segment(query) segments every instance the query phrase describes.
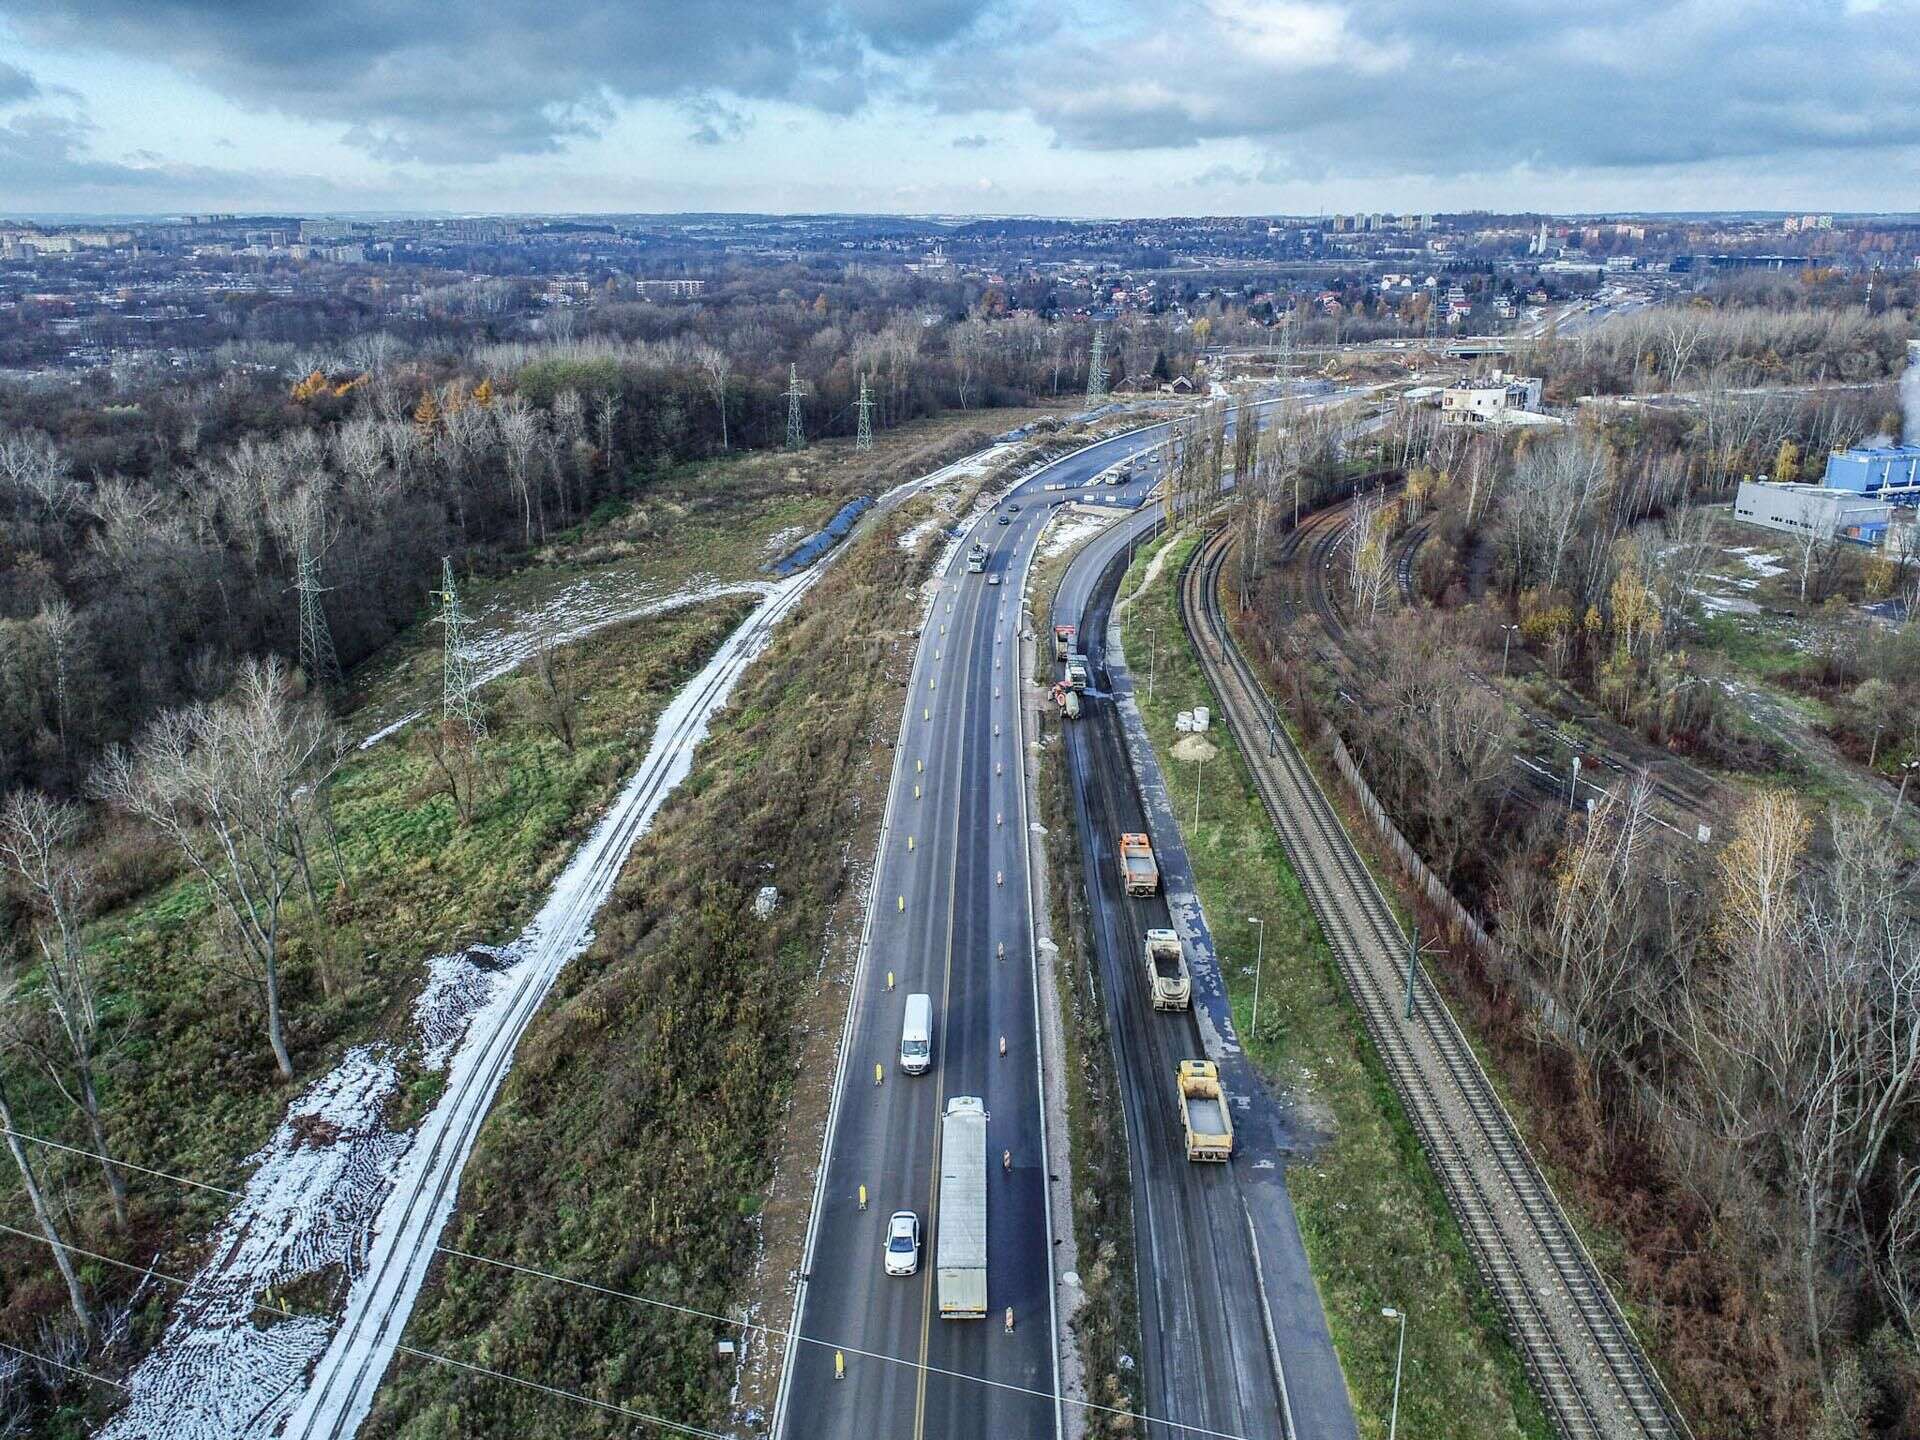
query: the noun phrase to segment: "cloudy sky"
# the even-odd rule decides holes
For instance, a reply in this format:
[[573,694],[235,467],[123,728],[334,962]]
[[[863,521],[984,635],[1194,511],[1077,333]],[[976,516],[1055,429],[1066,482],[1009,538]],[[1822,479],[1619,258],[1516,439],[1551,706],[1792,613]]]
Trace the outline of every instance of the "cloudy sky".
[[0,0],[0,212],[160,213],[183,210],[922,211],[1093,215],[1340,210],[1721,208],[1920,209],[1920,0],[1166,0],[422,0],[326,0]]

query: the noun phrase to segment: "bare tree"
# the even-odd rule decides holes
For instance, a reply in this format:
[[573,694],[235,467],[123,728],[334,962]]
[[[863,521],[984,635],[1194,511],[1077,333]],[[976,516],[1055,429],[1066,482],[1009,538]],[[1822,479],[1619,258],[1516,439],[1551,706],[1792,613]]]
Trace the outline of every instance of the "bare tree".
[[83,1332],[90,1338],[93,1333],[93,1322],[87,1295],[39,1182],[38,1176],[17,1130],[3,1071],[0,1071],[0,1129],[4,1129],[8,1148],[18,1169],[37,1223],[54,1256],[55,1263],[66,1285],[72,1310]]
[[96,769],[91,786],[97,796],[153,826],[177,849],[231,923],[262,984],[270,1045],[282,1077],[294,1074],[285,1039],[280,955],[286,899],[302,872],[302,812],[312,792],[297,783],[315,760],[332,750],[332,726],[316,707],[291,695],[285,663],[276,657],[246,664],[232,692],[219,702],[164,713],[128,748],[114,747]]
[[700,344],[694,351],[695,360],[706,378],[708,389],[717,409],[721,427],[723,451],[730,449],[728,422],[728,386],[732,368],[731,356],[722,347],[710,344]]
[[538,448],[543,428],[540,415],[518,394],[495,403],[492,414],[505,450],[510,478],[522,502],[525,544],[532,545],[534,532],[533,483],[533,460]]
[[70,461],[44,432],[28,430],[0,436],[0,481],[9,484],[38,504],[46,519],[55,520],[62,518],[74,503],[78,492],[70,479]]
[[51,1080],[85,1118],[93,1146],[100,1158],[117,1220],[124,1226],[127,1216],[125,1179],[111,1158],[112,1150],[101,1114],[96,1074],[100,1019],[100,978],[98,961],[83,945],[82,927],[90,878],[76,840],[83,820],[79,807],[30,790],[15,791],[0,808],[0,867],[23,888],[37,917],[34,935],[41,957],[41,996],[63,1043],[58,1059],[45,1047],[34,1045]]

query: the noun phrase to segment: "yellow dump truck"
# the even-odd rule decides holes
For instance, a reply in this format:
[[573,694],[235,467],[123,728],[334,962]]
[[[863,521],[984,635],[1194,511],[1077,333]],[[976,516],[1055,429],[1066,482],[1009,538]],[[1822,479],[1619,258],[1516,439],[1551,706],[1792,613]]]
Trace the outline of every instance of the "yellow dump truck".
[[1177,1088],[1186,1136],[1187,1156],[1190,1161],[1229,1161],[1233,1152],[1234,1137],[1227,1099],[1222,1090],[1216,1064],[1203,1060],[1180,1061],[1177,1073]]

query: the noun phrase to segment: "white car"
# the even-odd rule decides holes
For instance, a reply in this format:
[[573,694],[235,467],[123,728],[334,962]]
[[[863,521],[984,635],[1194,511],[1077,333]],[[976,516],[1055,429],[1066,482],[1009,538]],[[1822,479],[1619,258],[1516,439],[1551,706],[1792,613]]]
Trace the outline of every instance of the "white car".
[[919,1222],[915,1212],[908,1210],[893,1212],[889,1222],[884,1262],[885,1273],[890,1276],[913,1276],[918,1270],[921,1243]]

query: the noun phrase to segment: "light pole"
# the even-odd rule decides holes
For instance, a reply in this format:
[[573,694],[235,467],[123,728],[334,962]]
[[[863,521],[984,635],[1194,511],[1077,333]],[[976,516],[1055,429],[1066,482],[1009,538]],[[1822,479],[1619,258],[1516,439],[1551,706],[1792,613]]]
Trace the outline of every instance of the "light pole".
[[1196,785],[1194,827],[1196,831],[1200,822],[1201,806],[1201,784],[1203,776],[1204,756],[1197,756],[1196,761]]
[[1506,633],[1503,643],[1502,679],[1507,678],[1508,668],[1508,658],[1512,635],[1519,627],[1514,624],[1502,624],[1500,628]]
[[1149,699],[1153,698],[1155,661],[1157,657],[1157,635],[1154,627],[1146,627],[1150,643],[1150,654],[1148,695]]
[[1264,919],[1250,915],[1247,922],[1257,927],[1256,983],[1252,1009],[1251,1032],[1257,1038],[1258,1030],[1258,1013],[1263,967],[1264,941]]
[[1575,806],[1577,798],[1577,789],[1581,765],[1581,757],[1577,754],[1572,757],[1569,797],[1569,813],[1571,814]]
[[1406,1328],[1406,1313],[1391,1306],[1381,1310],[1383,1318],[1399,1321],[1399,1336],[1396,1360],[1393,1395],[1388,1440],[1397,1440],[1397,1413],[1400,1390]]

